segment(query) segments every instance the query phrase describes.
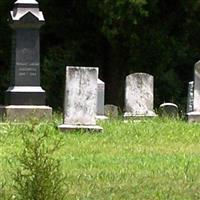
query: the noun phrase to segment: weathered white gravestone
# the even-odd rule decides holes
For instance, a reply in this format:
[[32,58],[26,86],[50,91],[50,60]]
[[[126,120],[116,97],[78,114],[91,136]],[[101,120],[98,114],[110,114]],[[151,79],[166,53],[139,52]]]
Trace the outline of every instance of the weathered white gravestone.
[[101,127],[96,125],[96,121],[95,116],[96,118],[97,96],[97,84],[98,72],[98,68],[88,67],[74,67],[70,66],[66,68],[66,82],[65,89],[64,112],[64,124],[60,125],[59,129],[63,131],[81,129],[93,130],[97,131],[101,131],[102,129]]
[[200,122],[200,61],[199,61],[195,64],[194,71],[194,94],[193,107],[193,111],[188,113],[187,112],[188,117],[188,121],[191,122]]
[[0,108],[0,111],[4,113],[7,119],[14,120],[22,119],[26,119],[29,117],[40,117],[51,118],[52,108],[45,106],[45,91],[41,88],[40,83],[40,36],[39,31],[40,27],[44,24],[44,20],[43,13],[39,10],[39,6],[37,0],[17,0],[14,5],[14,9],[10,13],[10,26],[13,30],[12,47],[12,57],[11,74],[11,78],[10,85],[5,94],[5,102],[6,106]]
[[105,92],[105,83],[99,79],[98,78],[97,85],[98,85],[97,88],[98,92],[97,93],[97,114],[96,119],[102,120],[103,119],[107,119],[107,118],[104,114],[104,108]]
[[160,105],[159,110],[159,114],[163,117],[171,117],[175,118],[178,117],[179,113],[178,115],[178,106],[176,104],[172,103],[164,103]]
[[153,110],[154,94],[153,96],[154,88],[154,81],[153,76],[145,73],[135,73],[127,76],[126,79],[125,100],[125,112],[124,117],[152,117],[156,116]]
[[192,82],[189,82],[188,86],[188,90],[187,103],[187,113],[192,112],[193,111],[193,107],[194,95],[194,81],[190,81]]

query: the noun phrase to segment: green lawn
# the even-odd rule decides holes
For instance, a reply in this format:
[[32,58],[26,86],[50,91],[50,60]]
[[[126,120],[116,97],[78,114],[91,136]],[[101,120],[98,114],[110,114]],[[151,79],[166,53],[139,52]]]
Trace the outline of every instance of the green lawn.
[[[189,124],[180,120],[175,120],[161,119],[157,118],[152,120],[143,120],[140,122],[117,120],[109,120],[98,123],[105,129],[102,133],[90,133],[76,132],[63,134],[56,129],[61,120],[56,119],[52,122],[44,122],[36,126],[40,132],[47,130],[51,133],[46,138],[48,145],[52,145],[54,140],[61,138],[63,144],[61,148],[56,151],[54,157],[60,159],[63,172],[66,176],[63,189],[66,195],[66,200],[107,200],[112,199],[121,200],[131,199],[136,200],[142,199],[147,200],[166,199],[195,200],[200,199],[200,124]],[[23,149],[22,139],[21,135],[25,134],[25,125],[14,125],[8,123],[0,126],[0,179],[3,184],[1,193],[5,195],[5,200],[8,195],[13,193],[13,182],[11,174],[20,166],[17,157]]]

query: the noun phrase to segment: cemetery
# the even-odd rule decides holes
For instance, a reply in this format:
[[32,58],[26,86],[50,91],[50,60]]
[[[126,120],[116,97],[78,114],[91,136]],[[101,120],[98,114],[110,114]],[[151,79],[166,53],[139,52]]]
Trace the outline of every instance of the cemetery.
[[[107,99],[109,83],[103,79],[100,65],[83,65],[71,63],[63,64],[62,83],[54,88],[45,87],[45,71],[41,62],[42,43],[40,37],[42,27],[46,24],[45,14],[40,7],[40,1],[32,0],[16,0],[13,6],[7,23],[12,33],[9,78],[8,88],[0,94],[4,100],[0,107],[0,199],[5,200],[14,199],[29,200],[88,199],[188,199],[194,200],[200,198],[200,103],[200,61],[192,64],[193,79],[186,86],[187,90],[184,107],[178,102],[171,99],[157,103],[157,76],[147,70],[131,70],[124,75],[123,88],[121,95],[123,106]],[[54,104],[48,103],[53,99],[60,98],[60,92],[62,97],[62,102],[58,101],[61,109],[56,109]],[[113,100],[118,96],[117,91],[113,91]],[[51,76],[56,75],[56,71]]]

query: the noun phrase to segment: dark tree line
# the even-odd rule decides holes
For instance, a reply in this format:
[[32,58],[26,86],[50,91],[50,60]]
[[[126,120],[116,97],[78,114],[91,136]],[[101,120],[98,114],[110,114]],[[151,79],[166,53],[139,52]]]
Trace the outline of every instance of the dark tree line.
[[[200,57],[200,39],[199,35],[200,27],[200,1],[194,0],[114,0],[38,0],[40,4],[40,9],[44,12],[46,23],[41,32],[41,63],[42,87],[47,91],[47,103],[56,108],[62,107],[64,86],[65,68],[67,65],[96,66],[100,68],[100,77],[106,84],[106,102],[120,105],[123,109],[125,75],[136,72],[144,72],[152,74],[155,80],[155,104],[158,105],[163,102],[170,101],[185,106],[186,101],[188,81],[193,80],[193,65]],[[13,7],[14,0],[0,0],[0,103],[3,103],[3,93],[9,84],[9,71],[11,56],[11,31],[8,25],[7,19],[9,12]]]

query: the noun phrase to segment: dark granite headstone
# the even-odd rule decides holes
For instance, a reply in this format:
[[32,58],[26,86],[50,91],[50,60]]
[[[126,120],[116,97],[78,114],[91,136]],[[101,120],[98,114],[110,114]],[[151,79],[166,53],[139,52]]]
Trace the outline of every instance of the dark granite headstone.
[[13,30],[12,47],[12,56],[11,75],[11,79],[10,86],[6,92],[6,105],[45,105],[45,92],[40,86],[40,38],[39,31],[40,27],[44,24],[44,18],[42,13],[39,9],[38,1],[32,0],[19,0],[15,2],[13,11],[11,11],[10,21],[10,25]]

